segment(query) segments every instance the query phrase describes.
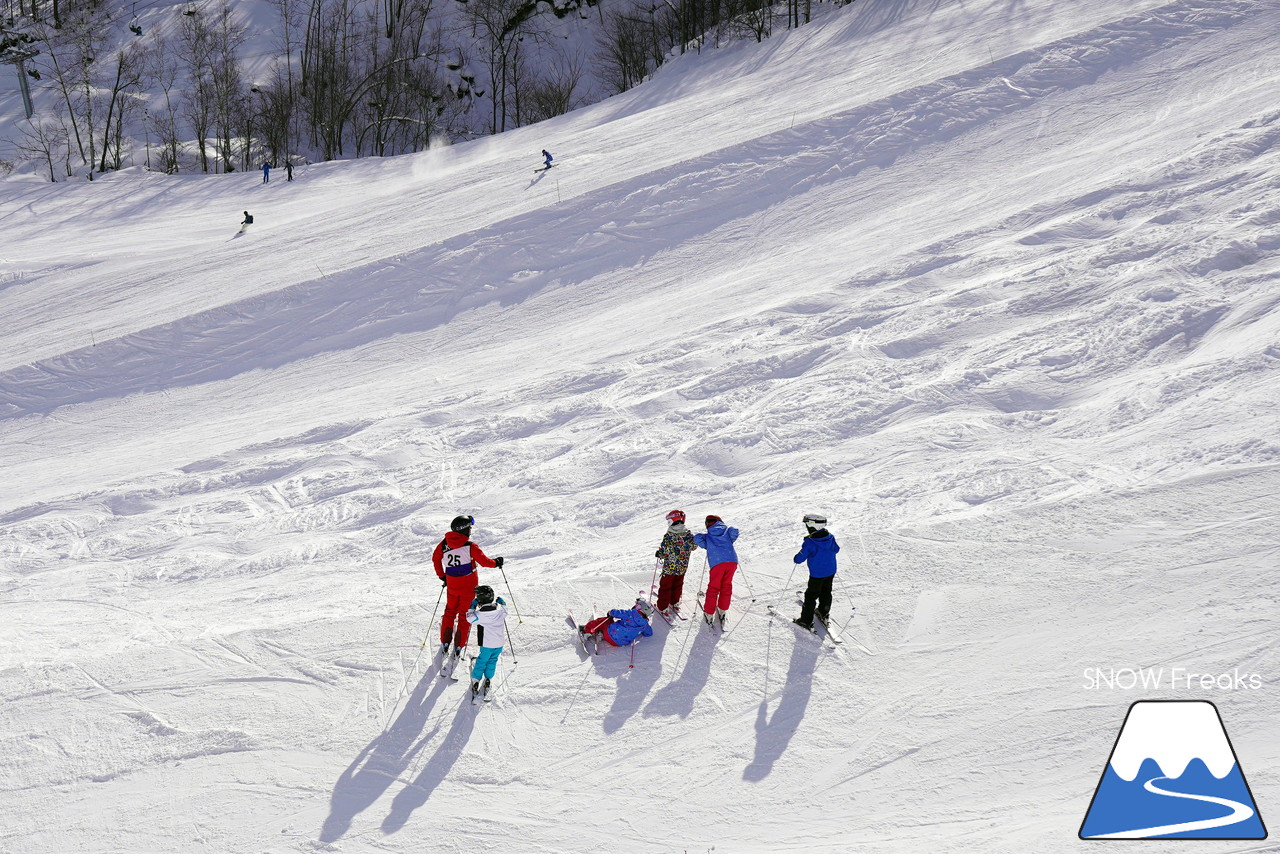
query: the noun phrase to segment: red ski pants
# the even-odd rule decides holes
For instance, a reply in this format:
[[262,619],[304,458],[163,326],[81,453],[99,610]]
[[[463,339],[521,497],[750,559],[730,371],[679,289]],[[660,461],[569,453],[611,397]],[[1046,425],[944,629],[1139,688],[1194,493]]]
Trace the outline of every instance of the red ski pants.
[[704,613],[713,614],[718,610],[729,610],[732,593],[732,580],[738,566],[737,562],[722,562],[710,568],[709,579],[704,604]]
[[475,597],[475,592],[478,582],[477,575],[474,571],[465,576],[446,576],[447,586],[445,610],[441,625],[440,642],[446,644],[452,642],[459,648],[465,647],[468,641],[471,627],[466,618],[466,613]]
[[663,575],[660,581],[656,606],[660,611],[671,605],[680,603],[685,575]]

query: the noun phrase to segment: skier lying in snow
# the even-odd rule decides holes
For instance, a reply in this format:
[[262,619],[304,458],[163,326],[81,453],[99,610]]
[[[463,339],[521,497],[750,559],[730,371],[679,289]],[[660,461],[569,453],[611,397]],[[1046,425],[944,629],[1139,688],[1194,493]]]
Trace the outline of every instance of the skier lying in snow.
[[579,629],[586,634],[594,634],[614,646],[627,646],[642,636],[649,637],[653,635],[653,630],[648,621],[653,609],[649,602],[638,598],[631,609],[616,609],[609,611],[608,615],[594,619]]

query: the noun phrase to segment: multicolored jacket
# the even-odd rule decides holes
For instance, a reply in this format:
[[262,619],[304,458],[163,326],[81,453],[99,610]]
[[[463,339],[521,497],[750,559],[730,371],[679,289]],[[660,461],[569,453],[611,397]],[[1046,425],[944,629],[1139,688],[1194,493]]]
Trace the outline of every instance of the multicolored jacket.
[[662,576],[683,576],[687,570],[691,553],[697,547],[693,534],[689,532],[683,523],[677,523],[669,526],[656,553],[656,557],[662,559]]

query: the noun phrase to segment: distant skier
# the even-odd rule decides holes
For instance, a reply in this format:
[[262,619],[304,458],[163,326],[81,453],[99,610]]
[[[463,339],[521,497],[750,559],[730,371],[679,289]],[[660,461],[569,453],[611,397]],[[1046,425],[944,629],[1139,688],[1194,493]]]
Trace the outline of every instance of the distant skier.
[[613,609],[605,616],[597,618],[580,627],[580,631],[586,634],[594,634],[611,645],[620,647],[629,645],[641,637],[651,637],[654,631],[648,621],[653,609],[652,605],[643,599],[637,599],[635,605],[629,609]]
[[263,183],[265,184],[269,183],[269,175],[271,167],[269,162],[265,162],[262,166],[263,179]]
[[707,559],[710,566],[709,578],[703,606],[705,620],[709,624],[717,617],[723,626],[731,602],[733,577],[738,567],[738,560],[734,544],[739,535],[738,529],[726,526],[718,515],[708,515],[705,520],[706,533],[693,535],[696,545],[707,550]]
[[290,160],[286,160],[285,168],[286,170],[286,178],[287,182],[291,182],[293,179],[293,166]]
[[480,650],[471,671],[471,696],[482,695],[487,702],[490,698],[491,684],[496,672],[496,663],[506,643],[506,622],[508,613],[503,599],[495,596],[492,587],[482,585],[475,588],[475,598],[466,614],[467,623],[476,625],[479,636]]
[[682,597],[683,585],[691,553],[697,547],[693,535],[685,526],[685,513],[680,510],[673,510],[665,516],[669,524],[655,556],[662,561],[662,573],[657,596],[656,607],[670,618],[674,616]]
[[440,654],[447,655],[452,644],[455,659],[459,658],[469,638],[470,624],[466,618],[466,612],[471,602],[475,599],[478,580],[476,565],[487,567],[502,567],[503,557],[490,558],[475,544],[470,541],[474,516],[457,516],[451,523],[450,530],[436,547],[431,558],[435,571],[447,590],[446,605],[440,631]]
[[250,225],[252,225],[254,220],[248,211],[244,211],[244,219],[241,224],[241,227],[238,233],[244,233]]
[[808,562],[809,580],[805,591],[801,614],[794,622],[805,629],[812,630],[815,614],[824,624],[828,622],[832,599],[832,585],[836,570],[836,555],[840,548],[836,540],[826,529],[827,519],[819,514],[805,514],[803,522],[809,532],[803,542],[801,550],[794,556],[794,563]]
[[548,170],[552,167],[553,156],[544,148],[541,153],[544,158],[544,170]]

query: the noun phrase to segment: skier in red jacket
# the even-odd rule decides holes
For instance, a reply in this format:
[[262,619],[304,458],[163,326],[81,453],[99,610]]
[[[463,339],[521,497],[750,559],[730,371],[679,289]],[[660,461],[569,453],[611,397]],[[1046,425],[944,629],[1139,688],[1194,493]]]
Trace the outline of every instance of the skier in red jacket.
[[475,597],[475,592],[478,582],[477,565],[487,567],[502,567],[503,557],[489,558],[479,546],[469,541],[474,520],[473,516],[458,516],[451,523],[451,529],[436,547],[432,557],[435,572],[447,589],[447,598],[440,636],[442,656],[453,645],[455,657],[460,655],[469,638],[470,626],[466,619],[466,613]]

